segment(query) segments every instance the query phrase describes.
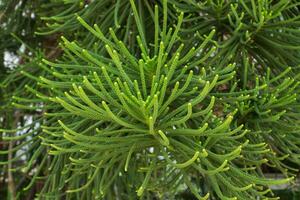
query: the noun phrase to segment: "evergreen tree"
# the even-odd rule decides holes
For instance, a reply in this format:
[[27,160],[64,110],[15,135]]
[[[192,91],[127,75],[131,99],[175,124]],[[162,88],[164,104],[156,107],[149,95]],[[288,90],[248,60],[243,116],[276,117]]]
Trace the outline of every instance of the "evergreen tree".
[[[296,0],[123,0],[47,0],[40,1],[27,0],[0,0],[0,68],[1,72],[0,111],[0,195],[12,199],[135,199],[246,199],[278,199],[269,187],[273,185],[292,184],[300,166],[300,106],[299,102],[300,26],[300,3]],[[283,174],[283,179],[272,179],[265,176],[271,172]],[[14,64],[7,62],[6,57],[15,58]]]

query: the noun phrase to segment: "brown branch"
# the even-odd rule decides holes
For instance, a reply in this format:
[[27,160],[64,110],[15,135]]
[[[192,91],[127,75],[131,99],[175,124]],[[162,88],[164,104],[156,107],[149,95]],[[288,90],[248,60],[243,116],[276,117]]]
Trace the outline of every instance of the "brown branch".
[[[12,200],[16,200],[16,186],[15,186],[13,174],[11,170],[13,168],[12,163],[13,162],[9,162],[8,165],[8,189],[11,199]],[[14,142],[12,139],[9,143],[8,151],[9,149],[8,156],[8,161],[10,161],[13,157],[13,152],[10,150],[12,150],[14,146]],[[13,128],[17,128],[17,125],[19,121],[20,116],[19,111],[15,111],[14,114]]]

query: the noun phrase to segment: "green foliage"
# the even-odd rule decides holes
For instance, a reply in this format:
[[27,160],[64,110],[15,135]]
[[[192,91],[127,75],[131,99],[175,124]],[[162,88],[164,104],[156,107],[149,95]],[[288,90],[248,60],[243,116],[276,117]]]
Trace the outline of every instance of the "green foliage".
[[[1,116],[1,140],[4,144],[0,153],[1,177],[9,167],[15,176],[26,176],[25,180],[14,178],[18,184],[15,199],[35,194],[38,199],[184,199],[186,193],[191,194],[197,199],[277,199],[269,187],[292,182],[300,166],[299,129],[299,74],[298,69],[300,52],[299,5],[297,1],[279,0],[200,1],[188,0],[181,1],[165,0],[160,1],[108,0],[99,1],[63,0],[44,1],[34,9],[42,21],[34,30],[36,39],[22,38],[33,55],[19,54],[23,62],[2,80],[2,88],[6,96],[0,102],[9,113]],[[264,177],[270,170],[281,174],[286,178],[274,180]],[[29,1],[28,6],[35,5]]]

